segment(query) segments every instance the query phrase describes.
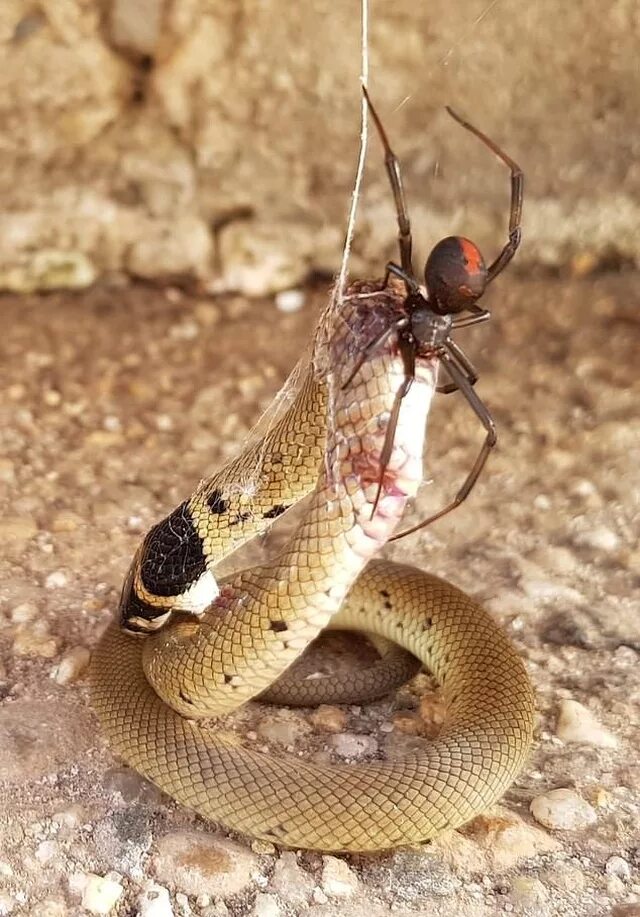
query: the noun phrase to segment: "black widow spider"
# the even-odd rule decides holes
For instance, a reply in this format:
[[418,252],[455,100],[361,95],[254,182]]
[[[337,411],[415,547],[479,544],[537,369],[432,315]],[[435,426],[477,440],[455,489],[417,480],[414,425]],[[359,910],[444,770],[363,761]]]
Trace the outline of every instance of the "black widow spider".
[[[394,198],[397,216],[400,264],[387,263],[383,289],[392,273],[405,283],[406,295],[403,305],[404,314],[367,345],[343,387],[350,383],[368,356],[396,332],[405,375],[395,397],[380,458],[381,472],[373,513],[382,493],[384,474],[391,455],[401,403],[414,381],[416,357],[437,357],[451,381],[437,387],[437,391],[447,394],[460,390],[486,430],[485,439],[470,472],[453,500],[438,512],[391,539],[396,540],[427,526],[460,505],[471,492],[497,439],[495,424],[489,411],[473,389],[478,377],[476,370],[462,349],[451,337],[452,330],[484,322],[490,318],[490,312],[476,305],[486,288],[512,260],[520,243],[524,179],[522,170],[497,144],[447,106],[446,110],[460,125],[480,139],[511,171],[511,197],[508,240],[495,260],[487,268],[477,245],[464,237],[450,236],[437,243],[427,259],[424,272],[426,296],[422,293],[413,271],[411,229],[403,188],[399,161],[391,149],[385,130],[364,85],[363,91],[385,152],[385,164]],[[463,311],[471,314],[456,318]]]

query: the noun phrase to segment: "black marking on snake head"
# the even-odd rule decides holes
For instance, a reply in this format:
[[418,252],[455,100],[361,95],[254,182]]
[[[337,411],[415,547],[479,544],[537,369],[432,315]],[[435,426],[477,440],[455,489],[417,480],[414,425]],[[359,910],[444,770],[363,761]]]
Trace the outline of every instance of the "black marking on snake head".
[[271,519],[276,518],[285,512],[288,508],[288,506],[284,504],[277,504],[267,511],[263,512],[263,518],[267,519]]
[[143,584],[150,593],[160,596],[171,596],[180,595],[206,571],[206,563],[201,539],[192,519],[186,500],[160,523],[153,527],[145,539],[140,556],[140,573]]
[[247,511],[237,514],[233,519],[229,521],[229,527],[235,526],[250,519],[253,513]]
[[430,629],[433,623],[433,619],[431,617],[427,617],[423,622],[422,625],[422,629],[426,631],[426,630]]
[[226,512],[228,508],[228,502],[223,498],[221,490],[215,489],[207,496],[207,503],[211,512],[215,514],[222,514]]
[[179,695],[182,701],[188,705],[194,705],[195,702],[183,691],[185,690],[181,688],[179,692]]
[[224,673],[224,683],[227,684],[231,684],[231,683],[233,679],[233,675],[226,673]]
[[391,610],[392,608],[392,602],[388,599],[387,598],[384,602],[384,608],[387,610]]
[[390,597],[390,593],[385,589],[381,589],[379,594],[384,598],[387,599]]
[[288,630],[288,626],[286,622],[282,620],[270,620],[270,629],[275,632],[278,633],[284,632]]

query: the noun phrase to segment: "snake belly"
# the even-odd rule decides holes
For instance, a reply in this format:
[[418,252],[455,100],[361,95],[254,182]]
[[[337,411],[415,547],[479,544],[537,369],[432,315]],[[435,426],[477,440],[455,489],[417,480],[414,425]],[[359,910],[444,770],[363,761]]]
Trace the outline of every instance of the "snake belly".
[[[346,390],[340,387],[340,374],[397,313],[399,298],[362,283],[351,288],[327,343],[329,378],[319,381],[311,369],[295,402],[267,437],[200,487],[195,495],[149,534],[136,555],[123,592],[122,609],[136,620],[164,626],[143,640],[130,637],[113,622],[98,643],[91,665],[91,699],[113,750],[167,793],[197,812],[242,833],[286,846],[327,851],[374,851],[423,842],[464,823],[499,799],[521,769],[532,741],[534,699],[524,665],[505,635],[482,608],[454,586],[411,567],[373,559],[395,528],[422,479],[422,449],[427,416],[438,370],[434,360],[419,359],[414,383],[401,406],[394,446],[375,513],[380,454],[403,368],[392,341],[369,356]],[[200,727],[197,718],[221,716],[261,693],[290,666],[319,632],[329,625],[379,635],[415,655],[440,681],[447,709],[447,719],[436,741],[400,760],[353,765],[316,764],[255,751],[225,732]],[[245,537],[265,528],[275,507],[288,506],[310,489],[315,484],[301,522],[280,555],[271,564],[244,570],[217,586],[210,567]],[[249,471],[259,454],[263,473],[255,493],[234,502],[232,484]],[[169,620],[175,610],[200,612],[198,619]],[[331,423],[325,423],[329,398]]]

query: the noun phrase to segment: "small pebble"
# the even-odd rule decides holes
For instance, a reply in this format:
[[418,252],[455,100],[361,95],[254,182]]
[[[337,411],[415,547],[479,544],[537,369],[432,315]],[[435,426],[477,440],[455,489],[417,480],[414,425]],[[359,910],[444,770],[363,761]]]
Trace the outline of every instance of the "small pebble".
[[280,917],[281,913],[281,909],[275,896],[265,893],[259,893],[256,897],[253,909],[251,912],[251,917]]
[[168,890],[162,886],[152,882],[148,882],[143,889],[138,899],[138,908],[136,913],[136,917],[174,917],[174,913],[172,907]]
[[281,855],[275,866],[270,885],[271,890],[277,894],[283,901],[295,907],[304,907],[311,895],[315,884],[312,877],[299,865],[295,852],[285,851]]
[[17,901],[10,895],[0,892],[0,917],[5,917],[5,915],[11,915],[17,906]]
[[419,712],[424,724],[423,729],[424,733],[430,738],[434,738],[439,731],[446,717],[446,707],[441,697],[433,693],[430,693],[423,696],[420,701]]
[[36,848],[34,854],[35,858],[41,865],[45,865],[51,861],[58,854],[58,845],[55,841],[49,840],[44,840]]
[[77,681],[87,668],[89,664],[91,656],[90,652],[87,648],[80,646],[72,648],[65,653],[59,663],[51,672],[51,676],[56,683],[60,685],[64,685],[71,684]]
[[575,543],[581,545],[589,547],[597,551],[601,551],[605,553],[610,553],[615,551],[619,548],[620,542],[619,536],[612,530],[602,526],[585,532],[579,533],[575,538]]
[[358,878],[346,862],[333,856],[324,856],[321,884],[322,889],[329,898],[349,898],[356,893],[358,886]]
[[377,740],[371,736],[348,733],[343,733],[332,736],[329,744],[337,755],[343,758],[356,760],[373,755],[378,751],[378,745]]
[[257,731],[258,735],[263,741],[280,745],[284,747],[293,746],[303,730],[307,725],[295,720],[281,719],[267,719],[259,724]]
[[200,333],[200,328],[197,322],[187,319],[173,326],[169,330],[169,337],[174,340],[181,341],[188,341],[195,340]]
[[614,855],[608,859],[605,865],[605,871],[607,875],[614,876],[622,880],[627,881],[631,878],[631,869],[629,863],[621,856]]
[[13,608],[10,613],[10,618],[13,623],[20,624],[27,623],[37,617],[38,613],[38,608],[33,602],[23,602]]
[[36,521],[27,517],[4,517],[0,522],[0,542],[20,542],[28,540],[36,536],[38,532],[38,527]]
[[394,714],[392,718],[392,725],[397,732],[407,735],[420,735],[424,730],[424,723],[420,716],[412,711],[403,710]]
[[251,843],[251,848],[254,853],[264,855],[273,854],[277,851],[275,845],[271,842],[260,839],[254,839]]
[[110,913],[123,893],[124,889],[120,883],[109,878],[91,874],[84,877],[86,881],[82,895],[82,905],[92,914],[105,915]]
[[310,722],[319,732],[330,733],[339,733],[344,730],[348,720],[348,716],[345,710],[335,706],[327,705],[320,705],[309,717]]
[[597,818],[596,812],[590,804],[571,789],[558,788],[533,799],[530,805],[530,810],[534,818],[546,827],[551,829],[568,830],[580,829],[596,822]]
[[520,587],[528,598],[536,602],[552,602],[562,600],[576,604],[581,603],[583,597],[579,591],[571,587],[555,581],[526,576],[521,576],[519,583]]
[[195,896],[206,894],[222,897],[239,893],[251,883],[253,873],[259,873],[259,863],[255,855],[244,846],[222,837],[195,831],[167,833],[157,841],[157,850],[153,858],[153,867],[156,878],[163,884],[175,887],[178,892]]
[[45,587],[48,589],[53,589],[62,588],[67,585],[68,579],[64,571],[59,570],[51,573],[45,578]]
[[189,917],[192,913],[189,903],[188,896],[181,892],[176,892],[175,897],[175,901],[178,908],[180,914],[184,917]]
[[305,300],[305,296],[303,291],[299,289],[291,289],[278,292],[275,297],[275,302],[277,309],[283,312],[288,313],[294,312],[299,310],[303,307]]
[[608,895],[613,898],[618,898],[625,894],[627,889],[624,882],[618,876],[608,876],[606,884],[607,892]]
[[556,730],[556,734],[563,742],[583,743],[595,746],[612,748],[617,747],[618,741],[615,736],[599,724],[593,713],[586,707],[574,700],[566,699],[561,702]]
[[40,657],[49,659],[54,657],[58,651],[58,640],[47,631],[46,622],[36,622],[33,626],[25,625],[18,628],[13,641],[13,649],[16,654],[23,656]]
[[514,904],[521,908],[529,910],[535,910],[537,914],[547,901],[549,897],[549,893],[542,882],[538,878],[527,876],[515,876],[511,883],[511,898]]

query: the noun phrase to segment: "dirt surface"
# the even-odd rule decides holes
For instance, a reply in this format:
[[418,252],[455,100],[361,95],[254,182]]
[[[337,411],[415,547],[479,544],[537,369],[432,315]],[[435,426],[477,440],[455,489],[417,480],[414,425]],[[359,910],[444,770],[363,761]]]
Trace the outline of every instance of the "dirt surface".
[[[493,322],[458,336],[482,373],[477,389],[495,415],[501,439],[470,501],[436,526],[387,551],[445,577],[483,599],[508,631],[528,664],[540,710],[536,746],[527,767],[500,807],[461,831],[419,850],[372,857],[329,857],[281,852],[231,836],[177,806],[113,758],[100,735],[82,675],[90,649],[115,608],[122,577],[141,535],[238,447],[297,359],[325,300],[325,291],[305,291],[301,309],[285,313],[272,300],[192,299],[175,290],[97,288],[85,294],[1,299],[4,332],[0,344],[0,766],[0,915],[236,915],[346,916],[515,914],[631,917],[640,913],[640,671],[640,619],[637,608],[640,430],[637,408],[637,274],[621,274],[566,281],[510,279],[487,297],[496,308]],[[329,710],[316,726],[311,712],[263,711],[250,725],[251,740],[325,756],[331,729],[343,736],[344,754],[396,754],[428,734],[437,701],[419,701],[419,686],[365,709]],[[442,396],[431,413],[424,489],[417,502],[415,518],[440,505],[462,480],[483,437],[479,425],[459,396]],[[547,803],[539,797],[559,787],[572,791]],[[277,533],[255,551],[278,544]],[[374,744],[353,738],[371,733]]]

